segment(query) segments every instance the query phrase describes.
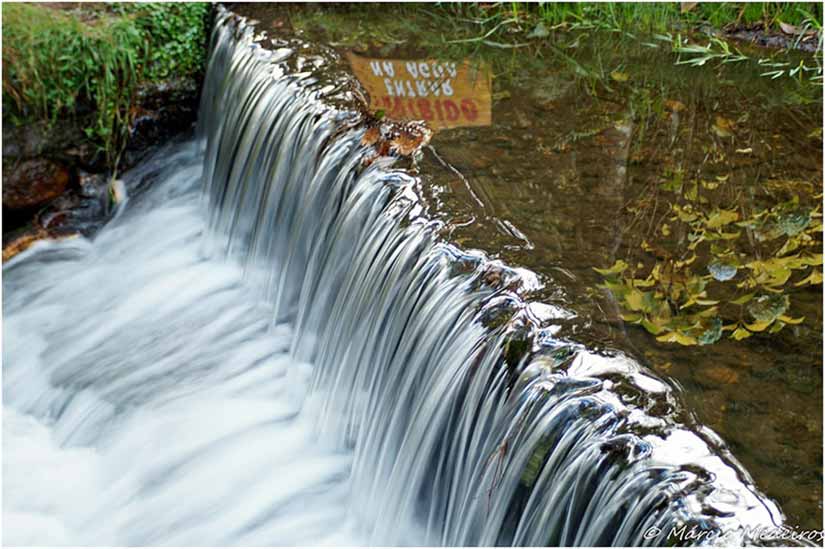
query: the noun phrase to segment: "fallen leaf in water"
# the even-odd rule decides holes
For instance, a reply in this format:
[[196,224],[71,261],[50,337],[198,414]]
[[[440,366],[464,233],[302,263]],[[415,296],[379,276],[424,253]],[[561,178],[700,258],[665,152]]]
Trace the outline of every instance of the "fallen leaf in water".
[[748,330],[741,326],[740,326],[731,334],[731,338],[732,338],[738,341],[750,337],[752,334]]
[[618,71],[614,71],[610,73],[611,78],[615,81],[620,82],[625,82],[629,80],[629,75],[626,73]]
[[748,306],[748,310],[751,315],[756,321],[756,327],[751,327],[755,325],[747,325],[748,329],[752,331],[762,331],[777,318],[786,312],[790,304],[788,296],[782,295],[768,295],[761,296],[754,301]]
[[707,269],[713,277],[715,279],[719,281],[725,281],[733,279],[737,273],[737,266],[719,261],[714,261],[708,265]]
[[817,270],[813,270],[809,276],[798,282],[793,286],[802,286],[808,284],[813,285],[818,284],[822,284],[823,280],[822,272]]
[[740,149],[736,149],[735,152],[739,154],[750,154],[753,152],[752,148],[748,147],[749,148]]
[[628,264],[622,260],[618,260],[609,268],[605,269],[593,268],[593,270],[603,275],[607,276],[619,274],[628,268]]
[[739,220],[739,213],[734,210],[717,209],[708,216],[706,226],[712,229],[716,229],[724,226]]
[[371,146],[375,144],[379,140],[381,136],[381,132],[377,126],[372,127],[368,128],[362,137],[361,144],[365,146]]
[[687,107],[681,101],[675,100],[666,100],[664,103],[665,108],[670,111],[676,113],[683,111]]
[[678,343],[685,346],[693,345],[697,345],[697,340],[693,337],[682,333],[677,331],[673,331],[657,337],[657,341],[669,343]]
[[730,137],[734,136],[734,123],[730,120],[720,116],[716,116],[715,123],[712,127],[714,131],[718,136],[723,138]]

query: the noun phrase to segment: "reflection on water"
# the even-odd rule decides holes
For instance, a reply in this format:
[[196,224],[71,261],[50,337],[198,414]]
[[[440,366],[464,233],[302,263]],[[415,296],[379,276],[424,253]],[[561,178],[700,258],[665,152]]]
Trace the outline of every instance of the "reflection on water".
[[[519,50],[470,47],[461,52],[447,42],[454,36],[444,22],[436,22],[428,35],[424,18],[407,11],[403,24],[411,30],[383,39],[382,29],[398,27],[391,9],[362,12],[335,11],[334,26],[300,28],[299,8],[288,18],[275,6],[248,8],[262,22],[290,21],[316,40],[338,43],[373,100],[372,108],[385,110],[387,116],[424,118],[415,77],[408,79],[407,62],[421,75],[420,60],[452,59],[459,71],[464,59],[491,67],[489,122],[483,126],[441,126],[434,105],[431,125],[440,128],[419,166],[431,214],[444,221],[451,240],[467,248],[480,248],[511,264],[534,269],[546,284],[538,299],[577,313],[561,322],[561,333],[604,352],[622,348],[681,387],[698,418],[721,435],[755,478],[757,485],[778,500],[793,525],[821,528],[822,476],[822,286],[793,288],[793,315],[806,320],[770,336],[758,334],[742,342],[724,338],[712,346],[687,348],[660,342],[642,328],[623,322],[618,302],[597,287],[603,278],[592,267],[608,267],[618,259],[655,260],[639,246],[642,241],[668,248],[679,234],[663,234],[661,220],[670,216],[667,184],[680,172],[686,182],[724,181],[726,196],[700,191],[708,211],[727,206],[719,200],[733,200],[752,211],[798,197],[811,202],[822,189],[822,89],[789,79],[768,80],[757,63],[691,68],[677,65],[668,47],[656,46],[656,41],[591,31],[552,34],[547,40]],[[385,66],[369,62],[393,60],[389,90]],[[287,26],[272,25],[271,35],[284,35]],[[423,47],[440,41],[444,48]]]
[[369,94],[371,111],[383,110],[389,118],[424,120],[435,130],[468,126],[489,126],[491,122],[491,84],[492,78],[489,67],[472,63],[469,59],[460,63],[448,61],[422,60],[399,60],[368,58],[349,52],[347,56],[351,64],[353,72]]

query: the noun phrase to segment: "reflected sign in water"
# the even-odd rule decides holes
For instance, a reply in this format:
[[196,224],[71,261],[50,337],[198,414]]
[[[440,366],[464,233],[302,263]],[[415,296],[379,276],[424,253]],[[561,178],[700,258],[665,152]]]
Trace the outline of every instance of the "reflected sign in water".
[[349,53],[348,57],[355,75],[370,95],[370,109],[374,111],[383,110],[389,118],[425,120],[433,130],[469,126],[487,126],[491,124],[491,73],[488,66],[469,61],[457,62],[430,60],[399,60],[368,58]]

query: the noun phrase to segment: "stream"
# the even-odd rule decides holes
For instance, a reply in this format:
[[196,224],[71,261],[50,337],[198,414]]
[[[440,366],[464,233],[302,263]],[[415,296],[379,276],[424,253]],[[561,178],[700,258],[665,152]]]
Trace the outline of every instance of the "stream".
[[[334,106],[345,81],[316,74],[320,62],[291,43],[265,50],[245,21],[220,7],[215,23],[197,133],[167,146],[123,176],[128,198],[96,236],[39,243],[3,266],[4,543],[22,545],[667,545],[681,528],[702,534],[678,543],[752,544],[785,525],[785,517],[715,431],[704,426],[686,405],[680,390],[627,351],[601,352],[595,341],[567,327],[582,311],[546,292],[553,282],[492,253],[458,245],[447,238],[418,172],[364,145],[366,130],[353,111]],[[436,140],[423,158],[454,174],[458,156]],[[493,215],[512,238],[534,240],[499,213]],[[493,187],[481,187],[480,208]]]

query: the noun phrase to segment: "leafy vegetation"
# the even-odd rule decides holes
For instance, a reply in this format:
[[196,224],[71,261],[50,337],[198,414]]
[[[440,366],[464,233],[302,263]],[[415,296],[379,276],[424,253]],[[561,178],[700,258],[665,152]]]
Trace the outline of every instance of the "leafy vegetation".
[[101,5],[69,11],[41,5],[20,3],[3,5],[3,95],[4,121],[17,125],[39,122],[54,124],[58,119],[89,111],[94,111],[94,119],[85,129],[87,136],[105,153],[108,165],[116,167],[126,142],[139,83],[177,76],[189,76],[200,70],[204,61],[205,27],[209,6],[205,3],[161,3]]
[[[682,173],[673,173],[658,185],[669,196],[666,217],[661,217],[651,240],[645,239],[639,245],[645,256],[627,259],[639,261],[634,266],[622,259],[607,269],[596,269],[604,278],[603,287],[611,291],[623,309],[622,319],[643,327],[660,341],[688,345],[705,345],[715,343],[728,331],[731,339],[740,340],[758,333],[776,333],[786,326],[802,323],[805,317],[794,318],[791,314],[791,294],[795,289],[822,283],[822,195],[807,194],[812,199],[808,204],[800,203],[800,193],[808,190],[804,182],[770,182],[792,195],[789,200],[762,207],[749,207],[741,199],[741,191],[726,188],[728,177],[717,177],[711,181],[685,180]],[[638,216],[647,215],[650,197],[645,197],[628,208]],[[716,126],[725,126],[724,120],[717,120]],[[719,207],[727,201],[730,207]]]

